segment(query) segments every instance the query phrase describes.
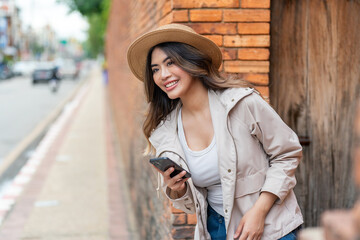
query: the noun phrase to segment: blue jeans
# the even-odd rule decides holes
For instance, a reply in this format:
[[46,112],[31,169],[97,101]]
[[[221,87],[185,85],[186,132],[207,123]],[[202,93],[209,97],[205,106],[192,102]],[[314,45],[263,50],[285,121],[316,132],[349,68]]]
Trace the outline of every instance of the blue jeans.
[[[207,215],[208,213],[207,222],[207,228],[212,240],[226,240],[226,233],[225,222],[224,217],[219,214],[209,205],[208,204]],[[297,238],[297,233],[301,226],[300,226],[285,236],[279,239],[280,240],[296,240]]]
[[297,233],[300,228],[301,230],[301,226],[300,226],[288,234],[278,240],[296,240],[297,238]]
[[207,220],[207,228],[212,240],[226,240],[226,234],[225,221],[223,216],[219,214],[209,205],[208,204],[207,215],[208,213]]

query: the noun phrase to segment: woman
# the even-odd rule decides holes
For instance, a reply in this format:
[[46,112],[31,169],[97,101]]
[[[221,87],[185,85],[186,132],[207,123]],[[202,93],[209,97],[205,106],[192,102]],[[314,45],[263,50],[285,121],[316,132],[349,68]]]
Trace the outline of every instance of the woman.
[[166,196],[172,201],[174,206],[188,213],[196,213],[197,221],[195,232],[195,239],[238,239],[245,240],[270,239],[295,239],[296,230],[303,223],[302,216],[293,191],[296,181],[294,175],[303,151],[295,133],[287,127],[275,112],[259,95],[255,90],[242,81],[222,78],[218,70],[222,62],[221,51],[212,41],[198,34],[188,27],[180,24],[170,24],[144,34],[133,42],[128,49],[128,63],[135,76],[144,82],[145,90],[150,106],[143,128],[144,133],[149,142],[148,152],[155,152],[155,156],[167,156],[192,174],[192,178],[184,179],[185,171],[171,178],[173,167],[163,172],[158,170]]

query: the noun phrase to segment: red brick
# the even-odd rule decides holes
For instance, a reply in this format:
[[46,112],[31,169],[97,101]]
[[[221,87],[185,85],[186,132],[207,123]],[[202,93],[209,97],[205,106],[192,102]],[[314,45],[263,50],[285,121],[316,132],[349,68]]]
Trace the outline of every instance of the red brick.
[[241,8],[270,8],[270,0],[241,0]]
[[221,72],[224,71],[224,66],[223,61],[219,68],[220,73]]
[[182,225],[186,224],[187,220],[186,219],[186,215],[185,213],[182,213],[178,214],[172,214],[172,224],[175,225]]
[[199,10],[190,10],[190,20],[193,22],[220,22],[222,19],[222,10],[214,10],[203,9]]
[[234,73],[268,73],[269,71],[269,61],[224,61],[224,66],[225,72]]
[[223,36],[221,35],[202,35],[205,37],[211,40],[216,44],[219,46],[222,46],[223,44]]
[[196,225],[197,221],[196,214],[188,214],[187,217],[187,224],[192,225]]
[[191,24],[191,23],[187,25],[191,27],[198,33],[201,34],[235,34],[237,33],[236,24],[234,23],[195,23]]
[[179,227],[174,227],[171,231],[172,235],[174,239],[185,239],[190,238],[188,239],[193,239],[194,235],[194,226],[177,226]]
[[172,206],[171,208],[171,212],[174,213],[185,213],[181,210],[177,209]]
[[239,7],[239,0],[173,0],[173,7],[174,9],[179,8],[234,8]]
[[263,48],[240,48],[242,49],[238,49],[238,59],[243,60],[268,60],[270,55],[270,53],[269,49]]
[[189,21],[188,10],[173,10],[173,20],[174,24],[176,22],[187,22]]
[[172,12],[168,14],[162,18],[159,22],[159,24],[160,26],[172,23],[173,18],[173,14]]
[[227,47],[269,47],[270,45],[270,36],[268,35],[238,35],[234,36],[224,36],[224,46]]
[[161,11],[162,13],[161,15],[162,17],[166,15],[171,12],[172,8],[171,7],[171,1],[169,0],[167,0],[162,7]]
[[268,23],[238,23],[238,33],[241,34],[269,34],[270,32],[270,24]]
[[236,49],[230,48],[222,48],[221,51],[222,51],[223,59],[226,60],[236,60],[237,56],[237,52]]
[[245,9],[240,9],[238,10],[230,9],[228,10],[224,10],[224,22],[270,22],[270,10],[265,10]]
[[248,74],[244,74],[244,79],[249,82],[255,85],[265,85],[265,86],[269,84],[269,75],[267,74],[260,74],[246,73]]
[[269,87],[265,86],[256,86],[255,88],[268,103],[269,101]]

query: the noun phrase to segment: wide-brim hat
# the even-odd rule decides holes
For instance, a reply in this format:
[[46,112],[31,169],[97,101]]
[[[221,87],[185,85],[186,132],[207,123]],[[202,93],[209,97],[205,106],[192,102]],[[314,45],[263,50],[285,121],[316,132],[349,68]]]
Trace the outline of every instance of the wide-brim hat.
[[130,68],[133,73],[139,80],[144,81],[146,62],[148,53],[151,48],[161,43],[168,42],[176,42],[185,43],[194,47],[206,54],[212,59],[212,62],[216,68],[219,68],[222,62],[222,56],[221,52],[219,48],[214,42],[207,38],[197,33],[191,28],[187,26],[180,24],[169,24],[160,27],[154,30],[148,32],[139,37],[134,41],[130,45],[127,52],[127,57],[128,63]]

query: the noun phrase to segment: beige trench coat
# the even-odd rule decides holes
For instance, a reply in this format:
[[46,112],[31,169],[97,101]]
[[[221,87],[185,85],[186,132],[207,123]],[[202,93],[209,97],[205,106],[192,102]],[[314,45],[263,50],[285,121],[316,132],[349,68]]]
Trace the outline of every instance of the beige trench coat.
[[[227,239],[231,240],[242,217],[255,203],[261,192],[265,191],[275,194],[278,198],[266,218],[262,240],[274,240],[280,238],[293,230],[303,223],[302,215],[293,191],[296,181],[294,174],[302,155],[302,149],[297,136],[281,119],[273,109],[251,88],[232,88],[221,92],[209,91],[209,100],[219,160],[219,170],[222,187],[225,224],[227,232]],[[150,138],[150,142],[156,150],[156,156],[166,156],[173,160],[183,167],[188,170],[187,163],[177,135],[177,123],[178,109],[176,109],[155,129]],[[170,199],[169,189],[164,185],[160,173],[159,180],[167,196],[173,203],[174,207],[189,213],[196,213],[198,223],[195,232],[195,239],[211,239],[206,227],[207,211],[207,193],[206,189],[195,187],[191,179],[187,180],[187,192],[183,197],[176,199]]]

